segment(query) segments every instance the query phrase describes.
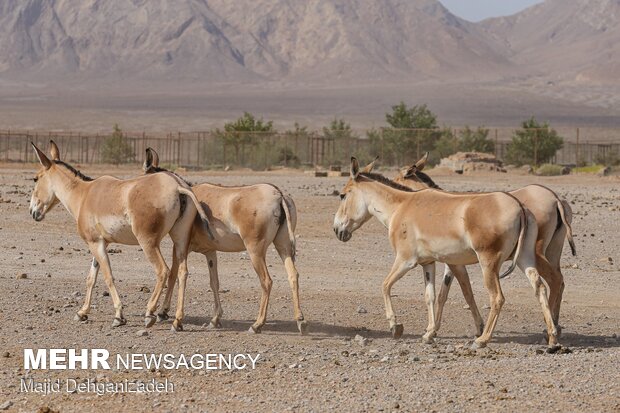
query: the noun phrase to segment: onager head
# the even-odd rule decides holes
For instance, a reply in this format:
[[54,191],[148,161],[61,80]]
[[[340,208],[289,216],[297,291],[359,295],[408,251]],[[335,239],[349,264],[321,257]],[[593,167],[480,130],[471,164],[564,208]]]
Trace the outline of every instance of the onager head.
[[58,199],[55,192],[51,177],[56,165],[54,161],[60,161],[58,146],[52,141],[50,141],[50,148],[51,160],[33,143],[31,143],[41,165],[34,179],[35,184],[31,198],[29,211],[31,216],[37,221],[43,220],[47,212],[60,202]]
[[340,205],[334,219],[333,229],[338,239],[345,242],[351,239],[352,233],[360,227],[372,217],[371,215],[363,193],[358,187],[358,178],[360,173],[369,172],[374,166],[376,160],[360,171],[359,164],[356,158],[352,156],[351,161],[350,178],[340,194]]
[[429,153],[427,151],[424,156],[414,164],[406,168],[400,170],[399,175],[393,180],[397,183],[408,187],[415,190],[421,190],[429,188],[439,188],[429,176],[422,172],[426,165]]

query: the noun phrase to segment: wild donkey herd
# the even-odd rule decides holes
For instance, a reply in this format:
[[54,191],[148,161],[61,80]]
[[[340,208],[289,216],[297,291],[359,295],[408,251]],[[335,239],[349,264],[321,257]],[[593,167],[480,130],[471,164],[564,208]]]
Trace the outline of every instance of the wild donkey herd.
[[[352,157],[350,177],[340,194],[341,200],[332,227],[338,239],[346,243],[354,232],[374,216],[388,229],[390,242],[396,257],[391,270],[382,285],[386,314],[394,339],[402,336],[403,326],[397,322],[392,306],[391,287],[404,275],[419,264],[424,272],[428,325],[422,341],[431,343],[439,330],[443,310],[453,278],[457,279],[472,313],[477,331],[473,347],[485,347],[490,340],[504,301],[500,281],[518,266],[528,278],[540,303],[547,328],[548,352],[559,350],[559,316],[564,284],[560,263],[564,239],[568,239],[573,255],[575,251],[571,227],[572,213],[569,205],[549,189],[539,185],[531,185],[512,192],[458,193],[442,191],[424,171],[426,156],[392,180],[372,171],[376,160],[363,168]],[[156,272],[157,282],[146,307],[145,326],[168,319],[173,290],[178,278],[178,295],[173,330],[182,330],[185,290],[188,276],[187,257],[190,251],[203,253],[207,260],[215,310],[209,328],[220,328],[222,315],[216,253],[247,251],[262,288],[258,317],[248,331],[259,334],[265,323],[272,282],[265,259],[268,246],[274,245],[284,264],[292,291],[295,321],[301,334],[307,333],[307,323],[300,307],[295,252],[296,207],[292,199],[275,186],[268,184],[228,187],[204,183],[193,186],[174,173],[160,167],[157,152],[147,148],[142,176],[124,180],[108,176],[91,179],[61,159],[58,146],[50,140],[50,158],[32,143],[41,166],[34,179],[35,184],[30,203],[30,215],[39,222],[60,202],[76,220],[78,233],[87,244],[93,257],[87,280],[87,291],[83,305],[76,315],[77,320],[86,321],[91,305],[93,288],[101,267],[115,307],[114,327],[125,324],[122,303],[114,284],[107,248],[110,243],[140,245]],[[488,322],[483,322],[474,299],[466,265],[479,263],[490,299]],[[173,241],[172,268],[168,267],[160,249],[160,243],[167,234]],[[446,263],[437,304],[435,300],[435,262]],[[168,287],[159,314],[154,314],[166,282]],[[512,259],[511,267],[500,276],[501,264]]]

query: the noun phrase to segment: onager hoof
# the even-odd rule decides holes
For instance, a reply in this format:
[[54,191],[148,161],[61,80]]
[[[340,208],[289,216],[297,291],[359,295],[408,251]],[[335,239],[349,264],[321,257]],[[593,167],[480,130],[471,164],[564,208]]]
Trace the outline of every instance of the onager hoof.
[[260,334],[261,332],[261,327],[257,327],[253,325],[248,329],[248,333],[253,334]]
[[112,324],[112,327],[118,327],[126,324],[127,322],[125,318],[121,318],[115,317]]
[[402,324],[396,324],[391,327],[391,331],[393,339],[399,339],[402,335],[404,331],[404,328]]
[[558,352],[562,347],[561,345],[556,343],[557,344],[551,345],[549,345],[546,351],[549,354],[554,354]]
[[475,332],[475,337],[479,337],[482,336],[485,327],[484,323],[481,323],[478,327],[478,329],[476,333]]
[[147,315],[145,318],[145,327],[148,328],[152,327],[155,323],[157,318],[156,317],[155,315]]
[[181,321],[177,319],[175,319],[172,325],[171,330],[171,331],[178,332],[183,331],[183,326]]
[[470,348],[472,349],[470,350],[477,350],[483,348],[484,348],[488,345],[487,344],[483,342],[479,342],[478,340],[474,340]]
[[434,338],[436,334],[434,332],[432,333],[428,333],[422,336],[422,343],[425,344],[432,344],[436,341],[435,340]]
[[78,313],[74,316],[74,320],[80,322],[82,322],[88,320],[88,316],[86,315],[81,315]]
[[308,324],[306,320],[297,320],[297,323],[298,329],[302,336],[303,335],[307,335],[308,333]]
[[213,330],[217,329],[222,328],[222,323],[218,320],[214,322],[213,320],[212,320],[207,327],[207,330]]
[[157,314],[157,320],[158,322],[162,322],[168,320],[169,318],[169,316],[167,312],[161,312]]

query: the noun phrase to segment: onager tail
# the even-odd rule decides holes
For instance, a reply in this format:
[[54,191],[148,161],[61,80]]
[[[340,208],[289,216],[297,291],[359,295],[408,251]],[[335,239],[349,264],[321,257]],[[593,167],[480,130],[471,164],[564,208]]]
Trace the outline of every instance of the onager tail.
[[192,201],[194,203],[198,213],[200,216],[203,222],[206,226],[209,236],[213,241],[214,237],[211,230],[211,226],[207,215],[203,207],[191,189],[185,188],[179,185],[177,189],[179,194],[188,196]]
[[281,199],[281,205],[285,215],[286,219],[286,223],[290,241],[291,243],[291,251],[292,249],[291,256],[293,262],[295,262],[296,254],[296,241],[292,226],[292,223],[290,215],[290,211],[287,203],[284,196],[282,194]]
[[559,213],[561,220],[567,231],[566,237],[570,246],[572,255],[576,257],[576,248],[573,237],[572,228],[568,222],[566,218],[566,212],[564,204],[558,199],[557,202],[558,213]]
[[521,204],[521,216],[520,220],[521,228],[513,259],[511,265],[507,271],[500,275],[500,279],[504,278],[513,272],[517,264],[517,261],[522,248],[523,242],[527,229],[527,219],[525,211]]

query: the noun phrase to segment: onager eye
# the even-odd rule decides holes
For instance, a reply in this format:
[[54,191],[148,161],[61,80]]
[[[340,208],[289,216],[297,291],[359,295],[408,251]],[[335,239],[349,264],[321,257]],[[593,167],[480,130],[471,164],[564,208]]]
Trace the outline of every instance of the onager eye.
[[39,178],[38,177],[34,177],[36,178],[33,178],[33,181],[36,183],[37,182]]
[[340,199],[343,200],[345,199],[346,195],[347,194],[342,193],[344,194],[340,194]]

